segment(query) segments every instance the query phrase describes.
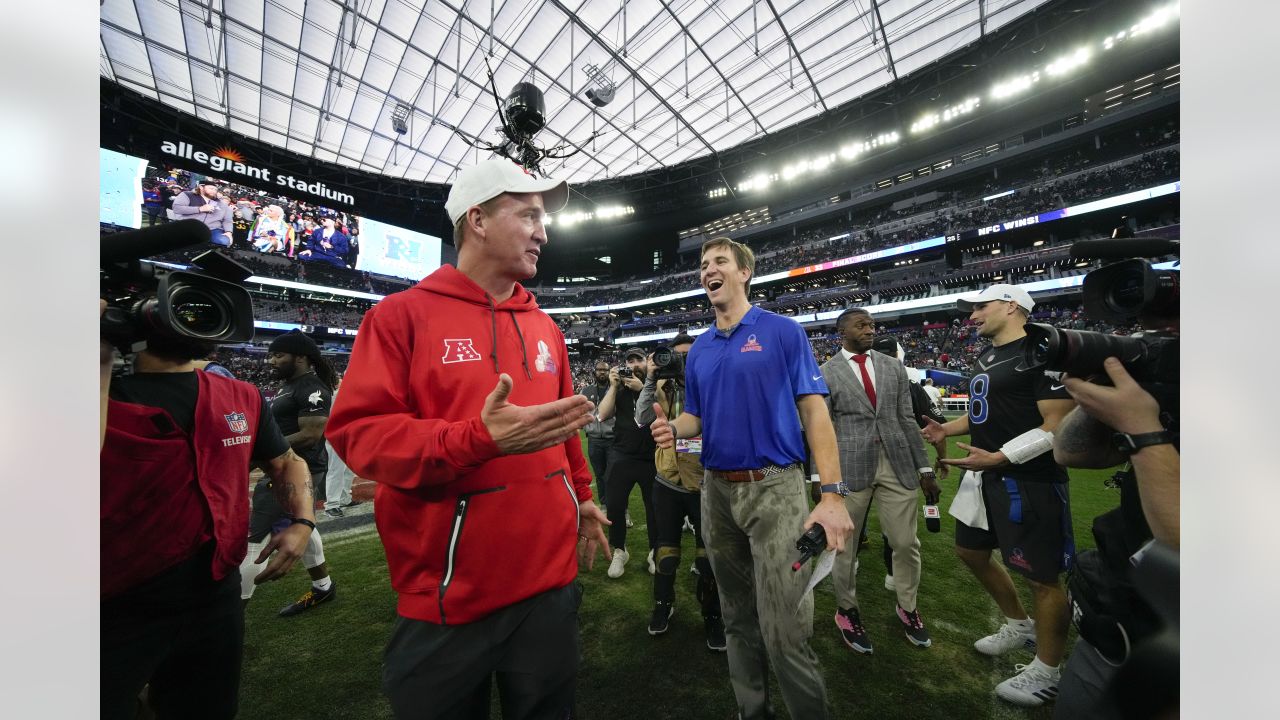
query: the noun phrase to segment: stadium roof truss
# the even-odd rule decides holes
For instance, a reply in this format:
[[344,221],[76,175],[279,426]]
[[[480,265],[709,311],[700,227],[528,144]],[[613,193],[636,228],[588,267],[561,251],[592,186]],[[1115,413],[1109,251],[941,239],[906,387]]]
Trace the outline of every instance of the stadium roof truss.
[[[838,107],[937,60],[1034,9],[1048,0],[627,0],[471,1],[457,0],[107,0],[100,10],[100,73],[111,81],[234,132],[320,160],[409,180],[450,183],[458,167],[480,157],[467,138],[496,142],[500,123],[486,74],[487,57],[501,97],[520,81],[530,81],[545,93],[547,125],[536,139],[546,147],[567,143],[583,152],[543,168],[578,183],[664,168],[715,153]],[[614,101],[598,108],[583,93],[599,84],[584,69],[593,64],[615,87]],[[405,134],[394,131],[390,115],[399,106],[410,108]],[[602,135],[581,146],[598,129]]]

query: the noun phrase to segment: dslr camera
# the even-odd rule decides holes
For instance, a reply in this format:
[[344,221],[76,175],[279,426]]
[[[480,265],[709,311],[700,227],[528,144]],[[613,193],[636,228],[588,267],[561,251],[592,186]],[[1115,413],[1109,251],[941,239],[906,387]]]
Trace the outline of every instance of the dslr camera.
[[[1072,245],[1071,257],[1108,257],[1111,253],[1122,252],[1139,255],[1108,264],[1087,274],[1083,283],[1083,303],[1085,314],[1091,319],[1110,322],[1142,321],[1145,326],[1161,326],[1177,319],[1179,312],[1180,271],[1176,269],[1156,269],[1146,258],[1177,254],[1179,244],[1173,240],[1083,240]],[[1084,378],[1104,375],[1103,362],[1109,356],[1116,356],[1132,376],[1146,387],[1154,385],[1177,385],[1179,378],[1178,337],[1176,333],[1156,331],[1130,336],[1116,336],[1103,333],[1056,328],[1048,324],[1028,323],[1025,327],[1028,339],[1019,369],[1042,368]]]
[[242,265],[212,250],[193,258],[194,270],[164,270],[152,262],[143,263],[142,258],[211,242],[209,229],[200,220],[184,220],[146,229],[103,235],[100,240],[100,297],[108,302],[100,321],[101,337],[126,353],[142,349],[146,339],[157,336],[214,343],[244,342],[253,339],[254,327],[251,296],[240,283],[252,273]]
[[655,379],[682,380],[684,376],[684,368],[686,353],[678,352],[667,346],[659,346],[653,351],[652,360],[655,367]]

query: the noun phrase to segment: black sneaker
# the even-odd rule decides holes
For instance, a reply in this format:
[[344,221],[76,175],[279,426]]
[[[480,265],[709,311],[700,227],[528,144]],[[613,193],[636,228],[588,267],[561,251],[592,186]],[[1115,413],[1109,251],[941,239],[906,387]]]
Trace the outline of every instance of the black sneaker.
[[310,589],[295,602],[281,609],[278,614],[282,617],[287,617],[299,614],[317,605],[334,599],[336,595],[336,582],[332,582],[327,591],[317,590],[314,586]]
[[908,612],[897,606],[896,613],[904,628],[905,635],[912,644],[921,648],[927,648],[931,646],[931,639],[921,620],[918,610]]
[[332,508],[330,509],[325,509],[324,514],[328,517],[334,519],[341,518],[345,516],[344,512],[339,508]]
[[665,633],[669,628],[669,620],[674,612],[674,607],[673,603],[656,602],[648,628],[648,632],[651,636],[655,636]]
[[358,501],[354,500],[350,502],[342,505],[343,508],[348,508],[355,507],[361,505],[365,501]]
[[722,618],[718,616],[709,616],[704,619],[705,634],[707,647],[711,650],[717,652],[727,652],[727,642]]
[[873,646],[860,620],[858,609],[848,609],[838,608],[835,617],[836,626],[840,629],[844,643],[857,653],[870,655],[873,651]]

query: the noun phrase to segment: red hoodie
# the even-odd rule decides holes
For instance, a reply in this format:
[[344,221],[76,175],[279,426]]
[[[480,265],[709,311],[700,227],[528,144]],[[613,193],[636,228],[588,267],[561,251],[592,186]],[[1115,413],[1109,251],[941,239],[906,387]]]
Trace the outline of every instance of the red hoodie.
[[578,438],[532,454],[501,455],[479,416],[502,371],[514,380],[509,402],[526,406],[546,403],[574,394],[567,350],[561,330],[519,283],[512,297],[496,306],[484,290],[453,267],[446,264],[409,290],[388,296],[367,313],[359,330],[348,369],[326,427],[327,439],[356,475],[376,481],[375,514],[401,616],[442,624],[467,623],[542,592],[569,584],[575,577],[579,503],[591,499],[590,476]]

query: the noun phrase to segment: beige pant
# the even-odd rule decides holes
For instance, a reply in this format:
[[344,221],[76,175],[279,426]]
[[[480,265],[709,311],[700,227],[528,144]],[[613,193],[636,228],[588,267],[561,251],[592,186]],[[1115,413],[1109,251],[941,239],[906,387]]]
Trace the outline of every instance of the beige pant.
[[[917,534],[918,490],[908,490],[899,482],[884,451],[881,447],[875,476],[867,489],[849,493],[845,499],[846,506],[855,523],[862,523],[874,494],[881,528],[893,551],[893,573],[898,603],[907,612],[915,610],[921,571],[920,543]],[[857,608],[855,563],[856,553],[846,552],[837,556],[833,576],[838,604],[842,608]]]

